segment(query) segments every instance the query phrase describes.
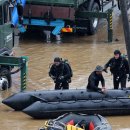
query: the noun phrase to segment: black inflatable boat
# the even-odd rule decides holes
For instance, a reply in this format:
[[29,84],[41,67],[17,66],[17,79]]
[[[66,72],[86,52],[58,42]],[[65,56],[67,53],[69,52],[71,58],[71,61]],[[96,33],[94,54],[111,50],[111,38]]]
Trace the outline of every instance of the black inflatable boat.
[[20,92],[11,96],[4,100],[2,102],[12,108],[16,110],[22,110],[32,104],[37,101],[42,101],[47,103],[48,102],[55,102],[70,101],[87,100],[97,100],[115,99],[119,97],[129,97],[130,95],[130,90],[106,90],[108,91],[104,94],[99,92],[92,92],[84,89],[80,90],[79,90],[73,89],[75,90],[50,90],[34,91]]
[[128,98],[122,97],[124,98],[109,99],[91,100],[86,100],[70,101],[52,102],[44,102],[38,101],[34,103],[28,107],[23,110],[23,112],[29,115],[34,118],[44,118],[42,119],[49,118],[54,118],[61,115],[62,114],[69,112],[79,113],[92,114],[99,114],[107,116],[120,115],[130,115],[130,98]]
[[52,120],[50,120],[44,124],[46,125],[38,130],[112,130],[112,129],[108,122],[105,118],[100,115],[91,115],[77,114],[69,113],[71,114],[66,114],[61,116],[56,119]]

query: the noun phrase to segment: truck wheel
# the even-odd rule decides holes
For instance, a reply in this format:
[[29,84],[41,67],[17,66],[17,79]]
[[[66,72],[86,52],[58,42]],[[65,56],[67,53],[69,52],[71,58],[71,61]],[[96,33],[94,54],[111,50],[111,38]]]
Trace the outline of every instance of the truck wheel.
[[[88,28],[87,33],[88,35],[92,35],[95,34],[96,30],[97,31],[98,26],[99,18],[91,18],[93,19],[89,19],[87,25],[87,30]],[[97,12],[99,12],[100,9],[98,3],[96,2],[95,1],[92,5],[92,7],[90,3],[90,5],[91,7],[88,7],[88,11]]]
[[[80,17],[76,17],[79,19],[77,20],[76,21],[76,25],[78,28],[77,30],[76,28],[76,33],[80,36],[84,36],[87,32],[87,21],[78,20],[80,19]],[[86,3],[84,4],[79,7],[77,12],[80,11],[78,12],[82,11],[80,12],[84,11],[87,11],[86,5],[88,4]],[[84,29],[82,28],[86,28],[86,30]]]
[[12,83],[12,79],[10,73],[9,75],[9,70],[6,68],[1,68],[0,73],[0,75],[3,75],[1,76],[0,77],[0,90],[5,90],[11,87]]
[[[128,0],[126,1],[127,9],[127,11],[130,7],[130,1]],[[118,8],[120,11],[120,0],[117,0]]]

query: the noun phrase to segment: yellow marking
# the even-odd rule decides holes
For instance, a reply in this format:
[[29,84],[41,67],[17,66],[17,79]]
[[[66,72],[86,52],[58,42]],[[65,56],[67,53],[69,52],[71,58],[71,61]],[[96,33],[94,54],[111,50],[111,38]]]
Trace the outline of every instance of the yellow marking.
[[71,125],[67,125],[66,130],[84,130],[84,129]]

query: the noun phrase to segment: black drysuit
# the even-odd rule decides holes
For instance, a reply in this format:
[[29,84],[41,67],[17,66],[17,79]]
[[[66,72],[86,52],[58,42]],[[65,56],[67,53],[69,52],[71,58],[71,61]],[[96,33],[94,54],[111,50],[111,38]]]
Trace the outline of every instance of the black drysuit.
[[54,64],[52,65],[49,72],[49,76],[52,77],[53,81],[54,79],[55,85],[55,89],[69,89],[69,84],[71,80],[71,73],[69,68],[66,64],[61,62],[59,66],[57,66]]
[[126,84],[127,74],[129,74],[129,68],[128,61],[124,58],[120,56],[118,59],[112,58],[106,63],[105,68],[106,70],[109,66],[110,68],[110,70],[113,75],[113,81],[114,89],[118,89],[119,87],[119,83],[121,83],[121,88],[123,88],[121,89],[126,88]]
[[95,70],[94,72],[92,72],[88,79],[88,82],[87,89],[94,91],[101,91],[101,88],[98,88],[99,82],[100,80],[103,87],[104,85],[105,87],[105,81],[102,74],[96,74]]

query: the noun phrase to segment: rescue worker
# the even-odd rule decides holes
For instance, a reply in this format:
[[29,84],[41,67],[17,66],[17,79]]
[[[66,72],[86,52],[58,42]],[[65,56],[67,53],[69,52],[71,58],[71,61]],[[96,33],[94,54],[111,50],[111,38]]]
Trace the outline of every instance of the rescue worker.
[[71,81],[71,73],[69,68],[68,65],[62,62],[61,58],[57,57],[55,59],[54,57],[54,62],[50,69],[49,74],[49,76],[53,79],[55,84],[55,88],[56,90],[61,89],[69,89],[69,84]]
[[[112,58],[105,64],[104,68],[107,72],[107,68],[110,67],[110,70],[113,76],[113,81],[114,89],[118,89],[119,88],[119,84],[121,84],[121,88],[124,89],[122,88],[126,88],[126,84],[127,74],[129,74],[129,67],[128,62],[125,58],[121,56],[121,52],[119,50],[115,50],[114,53],[114,57]],[[129,81],[130,77],[130,75],[128,78]]]
[[[98,65],[97,67],[96,65],[95,71],[91,73],[88,79],[88,82],[87,89],[94,91],[103,92],[105,92],[105,81],[102,74],[103,70],[103,67]],[[98,87],[99,83],[99,81],[101,81],[102,87],[103,88],[100,88]]]

